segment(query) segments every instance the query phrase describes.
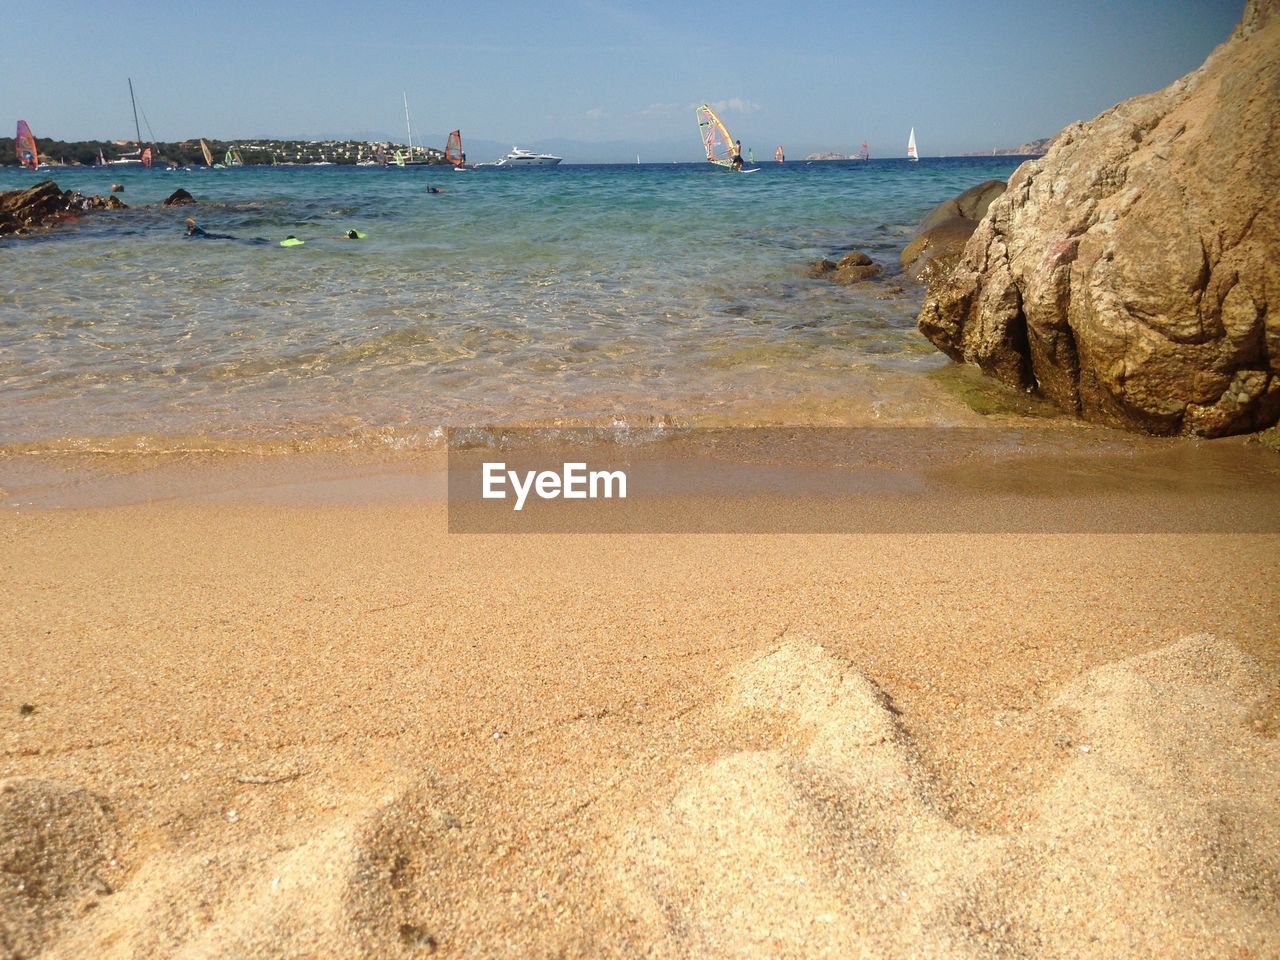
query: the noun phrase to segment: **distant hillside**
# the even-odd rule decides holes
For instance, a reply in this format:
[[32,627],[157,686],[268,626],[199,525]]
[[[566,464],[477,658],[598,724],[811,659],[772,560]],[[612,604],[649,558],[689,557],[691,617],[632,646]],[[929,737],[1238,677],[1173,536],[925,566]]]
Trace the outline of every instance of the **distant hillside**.
[[1024,143],[1016,147],[993,148],[989,151],[977,151],[961,155],[965,156],[1040,156],[1044,155],[1053,139],[1051,136]]
[[[207,140],[216,161],[221,161],[228,150],[236,150],[247,164],[280,164],[293,165],[323,162],[341,165],[349,165],[374,159],[379,146],[392,155],[398,148],[407,153],[407,147],[396,143],[341,140],[308,141],[262,139]],[[110,161],[136,149],[131,143],[96,141],[68,142],[37,138],[42,160],[52,165],[94,165],[100,155]],[[178,143],[151,143],[157,166],[175,165],[179,166],[200,165],[204,163],[198,140],[186,140]],[[0,138],[0,165],[18,165],[13,138]],[[415,157],[444,164],[444,154],[439,148],[415,145]]]

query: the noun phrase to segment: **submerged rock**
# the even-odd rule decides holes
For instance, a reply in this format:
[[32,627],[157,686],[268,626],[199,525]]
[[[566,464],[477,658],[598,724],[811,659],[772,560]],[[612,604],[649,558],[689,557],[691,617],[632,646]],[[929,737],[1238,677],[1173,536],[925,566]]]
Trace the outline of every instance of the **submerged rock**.
[[835,283],[844,284],[856,283],[871,279],[883,273],[883,267],[877,264],[866,254],[859,251],[855,251],[846,255],[837,263],[825,258],[814,263],[805,272],[811,278],[825,278]]
[[162,206],[167,207],[195,204],[196,200],[189,192],[180,187],[162,202]]
[[1023,163],[970,239],[954,271],[935,278],[919,317],[919,329],[947,354],[1016,387],[1039,389],[1060,407],[1095,422],[1163,434],[1184,433],[1211,437],[1262,429],[1280,418],[1280,118],[1280,2],[1249,0],[1239,26],[1200,68],[1161,91],[1129,100],[1058,135],[1045,158]]
[[883,272],[883,268],[864,253],[857,250],[843,257],[837,264],[835,270],[829,277],[834,283],[847,284],[856,283],[875,278]]
[[989,180],[970,188],[957,196],[943,201],[928,214],[921,223],[915,236],[900,256],[900,267],[913,280],[927,283],[946,275],[955,267],[964,251],[965,245],[994,200],[1006,190],[1005,181]]
[[62,191],[54,181],[43,181],[30,188],[0,193],[0,236],[19,235],[51,225],[85,211],[126,208],[117,197],[84,196],[74,191]]

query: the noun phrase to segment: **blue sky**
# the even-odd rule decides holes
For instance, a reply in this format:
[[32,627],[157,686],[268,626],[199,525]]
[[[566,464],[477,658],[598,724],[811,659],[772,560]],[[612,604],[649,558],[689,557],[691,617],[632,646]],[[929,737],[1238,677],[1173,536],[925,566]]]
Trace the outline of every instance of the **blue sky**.
[[1019,144],[1094,115],[1123,98],[1162,87],[1194,67],[1230,32],[1244,3],[1189,0],[898,2],[623,2],[619,0],[417,3],[407,0],[208,0],[204,3],[71,0],[9,1],[3,13],[9,53],[0,94],[11,120],[29,119],[38,137],[69,139],[133,137],[126,78],[131,76],[155,138],[279,136],[390,136],[403,132],[401,91],[408,91],[416,130],[430,140],[457,126],[470,138],[522,144],[551,140],[614,141],[621,161],[642,150],[652,160],[696,159],[699,146],[690,106],[703,99],[721,104],[729,128],[760,154],[784,143],[792,155],[819,149],[853,151],[865,137],[876,155],[899,155],[913,125],[925,156]]

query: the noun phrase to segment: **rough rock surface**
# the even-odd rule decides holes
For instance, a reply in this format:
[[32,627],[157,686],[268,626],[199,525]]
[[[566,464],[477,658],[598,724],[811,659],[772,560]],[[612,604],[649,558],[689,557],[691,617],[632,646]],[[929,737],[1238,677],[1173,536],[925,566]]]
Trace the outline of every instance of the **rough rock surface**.
[[124,204],[116,197],[84,196],[74,191],[62,191],[54,181],[43,181],[28,189],[0,193],[0,236],[19,235],[50,225],[87,211],[126,208]]
[[1023,163],[969,240],[955,271],[934,281],[919,318],[920,330],[944,352],[1016,387],[1039,389],[1059,406],[1095,422],[1156,433],[1218,436],[1265,428],[1280,417],[1280,161],[1280,0],[1250,0],[1238,27],[1201,67],[1162,91],[1125,101],[1094,119],[1063,130],[1044,159]]
[[162,206],[167,207],[195,204],[196,200],[189,192],[182,188],[179,188],[162,202]]

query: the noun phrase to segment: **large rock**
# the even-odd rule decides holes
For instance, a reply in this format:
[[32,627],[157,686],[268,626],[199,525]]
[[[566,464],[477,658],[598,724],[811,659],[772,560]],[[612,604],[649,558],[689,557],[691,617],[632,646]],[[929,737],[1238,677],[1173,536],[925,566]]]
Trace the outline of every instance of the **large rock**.
[[63,220],[91,210],[121,209],[126,206],[116,197],[84,196],[74,191],[62,191],[54,181],[43,181],[28,189],[0,193],[0,236],[23,234],[39,228],[53,225]]
[[1005,181],[989,180],[970,188],[956,197],[945,200],[926,216],[920,225],[915,236],[900,256],[900,266],[907,275],[916,281],[931,282],[949,273],[959,261],[967,241],[994,200],[1005,191]]
[[195,204],[196,200],[189,192],[180,187],[162,202],[162,206],[169,207]]
[[1064,409],[1101,423],[1154,432],[1217,436],[1265,428],[1280,417],[1280,28],[1280,0],[1249,0],[1239,26],[1199,69],[1159,92],[1135,98],[1060,133],[1044,158],[1022,164],[969,240],[956,270],[934,281],[918,320],[921,331],[945,352],[1019,388],[1038,388]]
[[992,202],[1004,192],[1007,186],[1006,182],[1001,180],[988,180],[968,189],[956,197],[943,201],[923,220],[918,229],[918,233],[923,233],[951,218],[960,217],[974,221],[974,227],[984,217]]

